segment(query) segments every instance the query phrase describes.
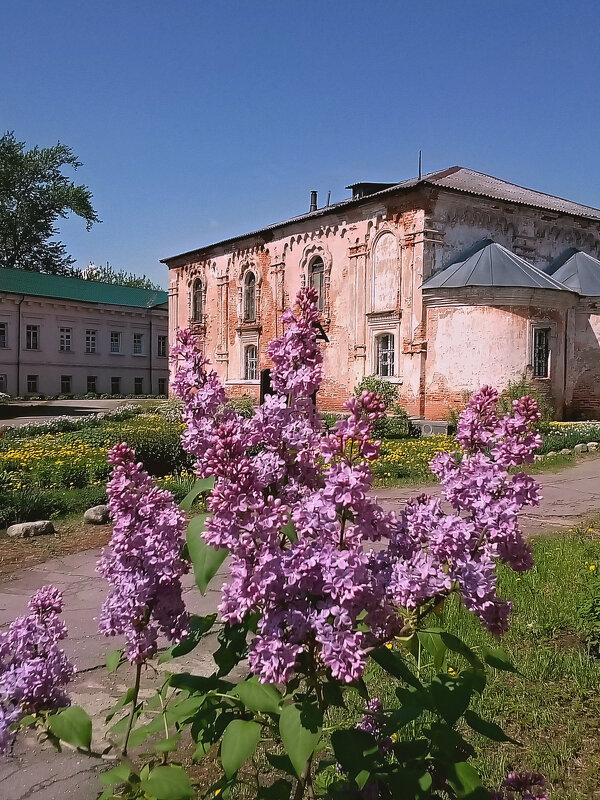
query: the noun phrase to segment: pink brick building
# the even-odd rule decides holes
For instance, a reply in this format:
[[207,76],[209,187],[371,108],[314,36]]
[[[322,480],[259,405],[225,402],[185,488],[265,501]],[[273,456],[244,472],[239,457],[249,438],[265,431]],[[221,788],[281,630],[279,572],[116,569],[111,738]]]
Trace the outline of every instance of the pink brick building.
[[600,416],[600,210],[527,189],[459,166],[396,184],[357,183],[351,186],[352,198],[319,209],[313,196],[309,213],[258,230],[163,260],[169,267],[169,334],[172,341],[177,329],[190,326],[202,337],[206,351],[233,396],[250,395],[258,399],[260,370],[269,367],[266,344],[281,331],[280,316],[301,286],[310,283],[318,290],[323,326],[330,342],[325,345],[325,382],[317,400],[323,409],[338,409],[364,375],[377,374],[398,384],[401,398],[411,415],[426,419],[444,419],[449,407],[461,403],[465,393],[487,382],[501,387],[525,374],[552,398],[559,416]]

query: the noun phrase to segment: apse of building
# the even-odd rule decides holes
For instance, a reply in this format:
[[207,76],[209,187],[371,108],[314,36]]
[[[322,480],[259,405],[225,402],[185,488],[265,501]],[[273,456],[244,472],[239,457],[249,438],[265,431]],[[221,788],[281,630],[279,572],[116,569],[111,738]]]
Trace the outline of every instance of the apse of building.
[[521,187],[459,166],[396,184],[351,184],[351,199],[314,209],[307,213],[256,231],[165,259],[169,269],[169,321],[171,345],[178,329],[192,327],[232,398],[247,395],[258,400],[261,370],[269,367],[267,344],[282,332],[281,316],[300,287],[310,284],[317,290],[322,327],[329,341],[324,346],[325,379],[317,401],[322,410],[338,410],[363,376],[375,374],[398,385],[400,400],[411,415],[423,419],[444,419],[449,408],[463,403],[465,394],[488,382],[502,389],[510,382],[526,376],[552,400],[558,417],[600,418],[600,210]]

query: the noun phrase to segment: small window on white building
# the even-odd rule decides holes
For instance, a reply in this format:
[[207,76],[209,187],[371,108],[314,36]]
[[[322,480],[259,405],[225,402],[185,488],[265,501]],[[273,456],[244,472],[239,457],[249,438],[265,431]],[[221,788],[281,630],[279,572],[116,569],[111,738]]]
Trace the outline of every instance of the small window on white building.
[[115,395],[121,393],[121,377],[111,377],[111,394]]
[[91,393],[93,394],[97,393],[97,376],[87,376],[87,393]]
[[202,281],[199,278],[194,281],[192,289],[192,301],[191,306],[192,316],[192,320],[198,322],[202,322],[204,315],[204,289]]
[[0,392],[5,393],[7,392],[7,375],[5,374],[0,374]]
[[253,381],[258,380],[258,364],[257,347],[254,345],[247,345],[244,350],[244,379]]
[[110,350],[111,354],[117,354],[121,353],[121,332],[115,331],[111,331],[110,336]]
[[323,259],[320,257],[316,257],[311,263],[309,269],[309,281],[310,287],[314,289],[317,293],[317,307],[319,311],[323,311],[324,305],[324,272],[325,272]]
[[165,378],[158,378],[158,394],[166,396],[167,394],[167,379]]
[[550,369],[550,328],[534,328],[533,335],[533,375],[537,378],[548,378]]
[[61,375],[61,394],[72,394],[72,376],[68,375]]
[[59,350],[62,352],[67,352],[71,351],[71,341],[72,329],[69,327],[60,327],[59,346]]
[[7,323],[0,323],[0,348],[3,349],[7,348]]
[[38,375],[27,375],[27,393],[38,393]]
[[85,346],[85,350],[86,354],[92,354],[97,352],[96,343],[97,331],[93,329],[87,329],[86,332]]
[[382,377],[390,377],[394,376],[395,349],[394,348],[394,334],[385,333],[377,337],[376,342],[376,358],[377,374]]
[[26,325],[26,350],[39,350],[39,335],[40,325]]
[[246,275],[244,281],[243,304],[243,315],[244,321],[250,322],[256,320],[256,279],[254,273],[250,271]]
[[134,393],[135,395],[139,395],[143,394],[143,377],[134,377]]
[[133,333],[133,355],[143,355],[143,334],[139,333]]
[[158,335],[157,349],[157,353],[159,357],[166,357],[168,353],[168,337],[165,335]]

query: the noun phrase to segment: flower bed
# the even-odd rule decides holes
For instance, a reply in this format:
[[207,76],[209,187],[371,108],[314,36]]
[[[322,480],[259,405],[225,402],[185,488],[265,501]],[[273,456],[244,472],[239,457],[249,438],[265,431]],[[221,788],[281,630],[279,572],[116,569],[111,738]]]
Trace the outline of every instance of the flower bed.
[[380,457],[374,462],[372,467],[375,478],[381,483],[392,482],[398,479],[408,479],[418,481],[430,481],[434,479],[429,467],[429,462],[438,452],[453,452],[460,449],[454,437],[443,435],[434,436],[394,441],[385,439],[382,443]]
[[589,421],[585,422],[551,422],[542,429],[543,443],[540,452],[543,454],[553,451],[559,451],[565,448],[571,448],[578,444],[586,444],[591,441],[600,442],[600,422]]

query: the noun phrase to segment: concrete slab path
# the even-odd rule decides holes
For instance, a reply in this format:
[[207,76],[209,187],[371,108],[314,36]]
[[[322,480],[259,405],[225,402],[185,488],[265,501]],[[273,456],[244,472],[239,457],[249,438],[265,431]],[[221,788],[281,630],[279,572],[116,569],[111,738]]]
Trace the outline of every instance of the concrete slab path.
[[[106,583],[94,572],[99,551],[91,550],[40,564],[11,579],[5,579],[0,586],[0,627],[4,626],[16,616],[25,612],[27,600],[34,591],[50,582],[64,590],[66,606],[65,617],[70,632],[64,647],[76,663],[79,673],[71,692],[74,703],[84,705],[99,723],[115,701],[134,680],[125,668],[110,676],[103,669],[107,654],[120,645],[117,641],[104,639],[97,632],[97,615],[106,593]],[[0,800],[94,800],[98,790],[97,772],[103,765],[74,753],[64,752],[58,756],[47,748],[41,749],[31,736],[19,740],[11,756],[0,760]],[[524,529],[528,534],[549,532],[571,527],[600,512],[600,458],[588,457],[558,473],[545,473],[537,476],[543,491],[542,505],[522,518]],[[188,610],[205,615],[216,610],[219,599],[219,588],[226,576],[223,570],[214,581],[205,598],[193,586],[193,578],[187,575],[185,593]],[[439,486],[380,489],[375,492],[382,505],[389,509],[399,509],[408,498],[422,492],[439,493]],[[207,646],[202,652],[194,652],[181,667],[206,675],[212,671],[211,647]]]

